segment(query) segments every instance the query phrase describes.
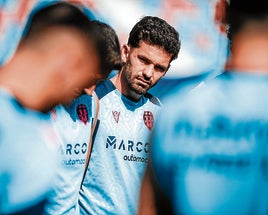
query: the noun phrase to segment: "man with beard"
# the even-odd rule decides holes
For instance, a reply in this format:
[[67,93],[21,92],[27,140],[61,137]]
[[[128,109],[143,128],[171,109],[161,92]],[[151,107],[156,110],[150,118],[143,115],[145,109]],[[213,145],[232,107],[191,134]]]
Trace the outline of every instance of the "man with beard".
[[140,187],[140,183],[147,163],[149,146],[149,136],[153,127],[157,113],[160,109],[160,103],[158,99],[146,92],[152,87],[165,75],[170,66],[171,61],[177,58],[180,47],[179,36],[175,29],[163,20],[157,17],[146,16],[139,21],[134,27],[130,33],[127,45],[123,45],[121,52],[122,59],[124,64],[119,73],[109,80],[101,83],[97,86],[95,92],[98,97],[100,105],[98,121],[90,158],[85,178],[81,187],[79,201],[81,214],[135,214],[137,209],[138,195]]
[[[145,16],[131,30],[127,44],[122,46],[121,53],[123,64],[122,69],[112,78],[97,85],[94,94],[98,99],[85,95],[80,97],[57,119],[59,124],[58,128],[62,131],[61,134],[65,140],[63,152],[74,160],[75,156],[84,155],[84,160],[80,163],[75,161],[73,166],[79,166],[84,171],[84,177],[81,177],[81,188],[79,192],[79,205],[81,214],[135,214],[137,210],[138,197],[141,181],[147,162],[150,143],[149,138],[157,114],[161,105],[158,99],[146,92],[152,87],[165,75],[170,66],[171,61],[177,58],[180,47],[179,33],[165,21],[157,17]],[[68,123],[77,134],[77,138],[68,134]],[[90,132],[92,122],[96,130]]]

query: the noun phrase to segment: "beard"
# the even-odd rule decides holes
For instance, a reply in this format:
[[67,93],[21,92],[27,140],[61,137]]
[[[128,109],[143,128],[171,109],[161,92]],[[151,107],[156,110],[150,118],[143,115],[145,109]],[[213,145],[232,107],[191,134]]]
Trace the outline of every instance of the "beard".
[[130,65],[130,64],[127,63],[123,71],[124,76],[125,80],[125,83],[128,89],[130,95],[134,98],[138,98],[146,93],[151,87],[151,81],[146,80],[143,76],[139,75],[138,74],[138,73],[133,71]]
[[143,95],[144,94],[150,89],[150,85],[146,86],[145,86],[141,83],[140,83],[139,79],[143,80],[145,78],[137,76],[133,76],[130,71],[125,71],[126,77],[126,82],[127,84],[129,89],[133,92],[139,95]]
[[145,94],[148,90],[148,89],[141,86],[137,84],[132,82],[128,82],[129,88],[136,93],[136,94],[141,95]]

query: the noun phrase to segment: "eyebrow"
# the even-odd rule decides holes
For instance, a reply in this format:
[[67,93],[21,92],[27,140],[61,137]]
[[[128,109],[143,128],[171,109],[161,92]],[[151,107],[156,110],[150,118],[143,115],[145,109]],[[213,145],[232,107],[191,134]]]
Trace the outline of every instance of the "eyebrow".
[[[152,61],[145,56],[140,54],[136,55],[139,57],[137,58],[142,58],[143,59],[149,63],[154,63]],[[154,64],[154,66],[161,69],[165,71],[168,69],[168,65],[167,67],[163,65],[159,64]]]

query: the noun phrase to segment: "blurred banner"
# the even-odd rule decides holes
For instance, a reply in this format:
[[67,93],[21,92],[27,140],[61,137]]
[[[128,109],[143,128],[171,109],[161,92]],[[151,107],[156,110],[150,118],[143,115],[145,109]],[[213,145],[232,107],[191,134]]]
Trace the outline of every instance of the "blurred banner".
[[[67,0],[65,1],[81,4],[90,17],[95,18],[108,23],[115,29],[119,36],[121,45],[127,42],[128,34],[133,26],[142,16],[147,15],[159,16],[164,19],[178,30],[181,40],[181,48],[178,59],[171,63],[171,67],[163,81],[159,85],[152,89],[161,97],[173,84],[177,84],[188,77],[193,77],[209,73],[212,76],[219,74],[226,60],[227,52],[227,40],[226,35],[220,24],[215,22],[215,17],[220,14],[215,13],[216,4],[222,0]],[[23,30],[27,17],[32,10],[58,0],[0,0],[0,65],[9,60],[17,46]],[[162,86],[169,84],[166,90],[163,91]]]

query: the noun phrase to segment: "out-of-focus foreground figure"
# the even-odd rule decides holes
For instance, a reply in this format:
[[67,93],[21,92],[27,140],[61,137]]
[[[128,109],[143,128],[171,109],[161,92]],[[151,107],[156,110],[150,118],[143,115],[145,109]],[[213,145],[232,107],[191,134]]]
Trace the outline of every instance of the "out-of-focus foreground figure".
[[101,79],[106,78],[108,74],[105,70],[101,73],[101,64],[103,60],[97,44],[94,42],[97,40],[88,18],[77,6],[62,2],[53,4],[34,12],[30,16],[25,33],[12,59],[0,69],[0,196],[0,214],[13,213],[38,214],[42,212],[42,207],[57,165],[54,148],[59,144],[50,124],[50,118],[47,112],[54,106],[61,103],[66,104],[82,92],[84,88],[92,86]]
[[[231,42],[231,55],[227,65],[228,70],[217,78],[208,83],[206,87],[186,95],[175,95],[169,98],[156,126],[152,140],[150,167],[146,177],[141,195],[142,197],[153,189],[153,197],[155,202],[151,206],[153,210],[151,214],[244,214],[268,214],[268,156],[267,147],[268,137],[267,133],[268,125],[267,97],[268,87],[268,2],[259,0],[253,1],[230,0],[227,9],[227,20]],[[149,199],[147,194],[147,198],[143,199],[141,205],[146,203]],[[141,209],[140,214],[144,214]]]
[[[90,136],[86,140],[82,139],[85,135],[89,136],[94,129],[94,119],[92,123],[87,123],[87,120],[91,121],[89,117],[96,107],[92,105],[93,102],[91,101],[95,99],[94,93],[95,85],[90,88],[85,89],[85,92],[75,100],[68,105],[59,105],[53,110],[54,120],[53,120],[55,128],[62,140],[62,143],[59,147],[58,152],[58,156],[61,161],[61,167],[57,172],[57,176],[50,194],[49,195],[49,200],[45,209],[45,214],[73,214],[80,214],[78,203],[78,195],[83,178],[83,174],[86,175],[87,161],[87,153],[90,153],[90,149],[88,141],[90,142]],[[104,59],[102,62],[102,70],[110,71],[121,69],[122,64],[119,39],[113,28],[109,25],[94,19],[91,23],[95,30],[95,34],[98,38],[99,48],[99,52],[103,54]],[[70,114],[66,114],[73,109],[75,110]],[[78,129],[78,124],[84,129]],[[73,145],[68,142],[72,141]]]

